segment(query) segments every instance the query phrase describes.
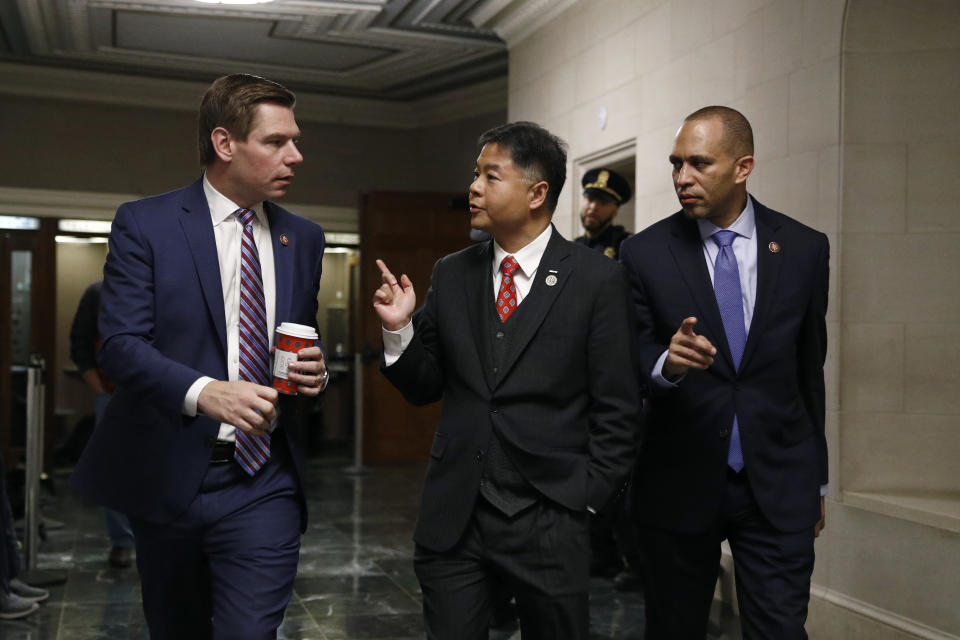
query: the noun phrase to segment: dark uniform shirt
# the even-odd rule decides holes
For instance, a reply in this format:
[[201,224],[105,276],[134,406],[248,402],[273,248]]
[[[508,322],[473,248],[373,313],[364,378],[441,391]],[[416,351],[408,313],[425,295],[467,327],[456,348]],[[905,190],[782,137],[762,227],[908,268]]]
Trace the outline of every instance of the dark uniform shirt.
[[599,234],[595,236],[591,237],[584,235],[576,238],[574,241],[601,252],[608,257],[617,260],[619,256],[620,245],[626,238],[630,237],[631,233],[626,231],[623,226],[617,225],[610,225]]

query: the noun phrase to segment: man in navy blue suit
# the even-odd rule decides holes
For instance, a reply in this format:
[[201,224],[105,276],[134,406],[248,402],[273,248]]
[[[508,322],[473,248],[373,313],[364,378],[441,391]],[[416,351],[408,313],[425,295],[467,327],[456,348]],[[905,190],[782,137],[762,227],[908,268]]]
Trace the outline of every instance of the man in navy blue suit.
[[[204,176],[186,188],[120,206],[113,223],[101,297],[101,366],[118,386],[73,475],[74,488],[129,516],[134,530],[145,614],[152,638],[274,638],[292,591],[306,514],[303,492],[304,441],[294,401],[270,387],[270,347],[277,324],[291,322],[315,327],[324,238],[320,227],[267,201],[284,196],[302,157],[296,145],[300,134],[293,114],[294,94],[279,84],[255,76],[238,74],[218,78],[204,94],[199,113],[199,147]],[[315,396],[324,388],[328,373],[318,345],[300,351],[288,374],[303,395]]]
[[803,639],[814,554],[814,540],[824,525],[823,501],[827,480],[827,455],[824,428],[824,374],[829,248],[826,236],[762,205],[747,192],[746,181],[754,166],[752,129],[743,114],[727,107],[706,107],[688,116],[677,133],[670,161],[681,210],[622,243],[621,258],[630,276],[632,295],[640,320],[639,361],[651,389],[646,438],[637,469],[639,515],[646,560],[647,638],[704,638],[718,573],[721,540],[728,539],[732,550],[744,638]]

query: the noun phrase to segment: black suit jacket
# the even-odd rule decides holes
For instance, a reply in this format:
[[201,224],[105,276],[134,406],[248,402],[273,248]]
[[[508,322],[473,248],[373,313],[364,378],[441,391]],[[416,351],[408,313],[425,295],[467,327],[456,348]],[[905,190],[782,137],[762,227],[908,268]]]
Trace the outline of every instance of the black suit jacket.
[[[529,294],[521,304],[527,309],[500,370],[494,371],[491,358],[490,308],[496,296],[492,286],[492,241],[470,247],[437,261],[424,305],[414,317],[415,337],[397,362],[383,372],[411,403],[424,404],[443,399],[442,413],[432,445],[414,540],[429,549],[442,552],[454,546],[465,530],[478,495],[483,459],[492,431],[496,430],[523,477],[544,496],[574,511],[603,507],[624,482],[634,457],[634,439],[639,417],[638,378],[629,353],[635,326],[622,266],[598,253],[564,239],[554,229]],[[557,279],[552,287],[546,283],[550,274]]]
[[738,418],[746,472],[758,505],[771,524],[781,531],[798,531],[819,521],[819,486],[827,482],[823,364],[825,359],[829,248],[826,236],[754,200],[758,249],[756,303],[740,367],[735,372],[695,221],[678,212],[623,242],[620,258],[627,269],[640,326],[638,359],[642,374],[649,379],[655,364],[686,316],[699,318],[695,330],[719,349],[712,366],[704,371],[690,370],[675,389],[660,392],[652,380],[646,439],[638,467],[638,504],[640,517],[660,527],[680,531],[699,531],[716,521],[724,493],[727,451],[734,412]]

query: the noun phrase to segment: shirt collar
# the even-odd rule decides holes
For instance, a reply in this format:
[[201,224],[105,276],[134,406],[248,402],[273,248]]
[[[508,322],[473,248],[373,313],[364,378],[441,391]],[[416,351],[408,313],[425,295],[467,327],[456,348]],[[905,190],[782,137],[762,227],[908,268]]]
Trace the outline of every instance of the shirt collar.
[[[214,228],[226,220],[240,208],[239,206],[214,188],[204,172],[203,181],[203,187]],[[254,212],[260,224],[264,224],[264,215],[263,202],[258,202],[251,208]]]
[[509,254],[494,240],[493,244],[494,250],[494,268],[498,271],[503,258],[511,254],[517,261],[520,269],[527,278],[531,277],[536,272],[552,233],[552,223],[532,241],[515,253]]
[[[752,197],[748,194],[746,205],[738,217],[727,229],[736,233],[740,236],[747,238],[751,238],[756,231],[754,207]],[[698,219],[697,222],[701,239],[705,241],[722,228],[705,219]]]

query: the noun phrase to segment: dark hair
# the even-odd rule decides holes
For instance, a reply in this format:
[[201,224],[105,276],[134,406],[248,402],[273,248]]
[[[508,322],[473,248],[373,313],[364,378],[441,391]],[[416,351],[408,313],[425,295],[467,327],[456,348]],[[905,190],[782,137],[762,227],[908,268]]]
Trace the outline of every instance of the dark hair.
[[566,145],[563,141],[535,123],[524,121],[501,125],[483,133],[477,142],[480,147],[492,143],[509,150],[514,166],[525,173],[532,183],[543,181],[548,182],[548,190],[545,204],[550,213],[554,213],[566,176]]
[[685,118],[684,122],[716,118],[720,119],[723,125],[723,142],[727,149],[737,158],[754,154],[754,144],[752,128],[749,122],[743,114],[736,110],[725,106],[706,106],[692,113]]
[[261,77],[247,74],[234,74],[220,77],[212,83],[205,93],[201,101],[198,118],[198,147],[201,166],[210,166],[217,158],[211,139],[211,132],[218,127],[223,127],[236,139],[245,141],[252,128],[257,105],[262,102],[269,102],[292,108],[295,103],[295,94],[281,85]]

